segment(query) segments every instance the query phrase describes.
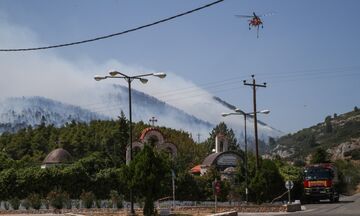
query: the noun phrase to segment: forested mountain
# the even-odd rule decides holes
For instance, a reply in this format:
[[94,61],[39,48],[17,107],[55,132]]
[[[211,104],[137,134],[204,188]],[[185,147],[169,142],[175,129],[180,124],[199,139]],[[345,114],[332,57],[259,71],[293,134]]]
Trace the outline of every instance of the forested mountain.
[[[0,133],[5,132],[14,132],[20,129],[30,126],[35,127],[43,123],[46,125],[52,125],[59,127],[72,121],[81,122],[90,122],[91,120],[116,119],[122,110],[128,117],[128,89],[120,85],[109,85],[105,89],[101,89],[94,94],[80,96],[86,101],[91,100],[92,104],[82,104],[78,106],[71,105],[43,97],[28,97],[8,98],[0,101]],[[221,117],[221,113],[232,109],[235,107],[216,97],[208,98],[205,110],[201,101],[197,102],[191,106],[192,109],[185,111],[173,106],[145,93],[132,89],[132,112],[133,122],[137,122],[141,121],[148,122],[151,117],[155,116],[157,120],[156,125],[182,130],[190,133],[194,138],[200,136],[200,141],[207,139],[212,128],[220,122],[225,121],[228,126],[234,130],[238,140],[244,140],[243,128],[244,124],[239,118],[225,118]],[[284,133],[258,120],[259,135],[259,139],[267,142],[269,137],[278,137]],[[248,118],[248,126],[252,127],[254,119]],[[253,137],[253,130],[248,130],[248,137]]]
[[286,135],[277,140],[273,140],[270,144],[272,148],[272,154],[277,154],[284,158],[287,158],[292,160],[297,159],[306,161],[309,155],[313,153],[317,149],[321,148],[325,150],[329,153],[333,160],[340,159],[347,159],[360,160],[360,111],[356,106],[353,111],[339,115],[335,114],[332,116],[325,117],[324,121],[312,127],[304,129],[293,134]]
[[[114,85],[114,87],[117,93],[109,93],[102,97],[102,107],[108,107],[104,110],[99,110],[91,111],[87,109],[42,97],[32,97],[8,98],[0,102],[0,133],[5,132],[14,132],[29,126],[35,127],[43,123],[46,125],[52,125],[59,127],[72,121],[79,122],[89,122],[93,120],[116,119],[119,115],[121,110],[128,114],[128,99],[126,95],[123,91],[125,91],[124,87]],[[214,125],[188,114],[181,110],[169,105],[141,92],[133,91],[133,121],[147,120],[152,116],[161,116],[161,122],[169,127],[182,129],[189,131],[208,133]]]
[[109,117],[81,108],[80,107],[62,103],[57,101],[41,97],[23,97],[19,98],[8,98],[0,102],[0,134],[4,132],[14,132],[26,127],[31,126],[33,127],[41,124],[52,125],[59,127],[71,122],[71,121],[80,122],[90,122],[91,120],[110,119]]

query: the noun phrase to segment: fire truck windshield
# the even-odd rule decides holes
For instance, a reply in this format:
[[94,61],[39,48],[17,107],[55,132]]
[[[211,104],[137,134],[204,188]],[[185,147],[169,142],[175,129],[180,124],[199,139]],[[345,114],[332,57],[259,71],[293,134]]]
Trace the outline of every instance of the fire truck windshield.
[[332,179],[333,177],[332,171],[328,169],[318,168],[313,168],[309,169],[305,169],[304,174],[305,181],[306,180],[310,180],[327,179]]

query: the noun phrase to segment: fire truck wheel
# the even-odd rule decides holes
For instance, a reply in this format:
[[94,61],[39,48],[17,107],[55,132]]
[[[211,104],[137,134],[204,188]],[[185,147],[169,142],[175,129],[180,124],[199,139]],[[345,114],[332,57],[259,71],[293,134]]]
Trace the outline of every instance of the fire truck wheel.
[[312,202],[313,201],[309,198],[305,198],[304,202],[307,204],[311,204]]
[[330,202],[332,203],[339,202],[339,195],[337,194],[333,194],[330,198]]

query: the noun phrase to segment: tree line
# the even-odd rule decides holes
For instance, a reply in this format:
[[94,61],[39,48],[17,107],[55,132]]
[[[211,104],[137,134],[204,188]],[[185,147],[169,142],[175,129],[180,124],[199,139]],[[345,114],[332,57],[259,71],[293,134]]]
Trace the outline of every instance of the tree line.
[[[150,145],[145,145],[144,149],[136,154],[130,164],[126,165],[125,153],[128,142],[129,123],[122,112],[117,120],[95,121],[88,123],[71,122],[59,128],[49,125],[40,125],[34,128],[28,127],[15,133],[3,133],[0,137],[0,200],[26,199],[32,197],[48,198],[56,194],[66,194],[69,198],[78,199],[86,195],[100,199],[110,199],[115,192],[128,201],[130,188],[134,189],[134,196],[137,202],[144,202],[146,215],[151,215],[153,211],[153,201],[172,195],[172,172],[175,172],[176,190],[176,200],[201,201],[214,199],[213,181],[220,178],[220,172],[212,167],[204,176],[193,175],[188,171],[196,165],[201,164],[205,157],[211,153],[214,146],[215,135],[221,133],[228,137],[230,150],[243,154],[232,130],[228,128],[225,123],[220,123],[210,132],[209,137],[205,142],[198,144],[194,142],[189,133],[163,127],[159,128],[166,140],[177,145],[178,151],[177,157],[173,159],[161,152],[154,151]],[[260,169],[256,168],[255,156],[249,151],[248,156],[248,169],[242,161],[237,165],[234,179],[221,180],[221,191],[218,197],[219,201],[245,200],[245,186],[249,187],[249,201],[259,203],[268,202],[285,191],[284,183],[287,179],[294,181],[293,198],[301,199],[302,191],[302,164],[291,165],[278,157],[274,159],[260,159]],[[40,164],[48,153],[59,147],[66,149],[73,157],[72,164],[41,169]],[[150,126],[142,122],[133,123],[133,140],[137,140],[142,130]],[[346,163],[340,163],[341,167],[346,167]],[[247,173],[248,182],[244,181]]]

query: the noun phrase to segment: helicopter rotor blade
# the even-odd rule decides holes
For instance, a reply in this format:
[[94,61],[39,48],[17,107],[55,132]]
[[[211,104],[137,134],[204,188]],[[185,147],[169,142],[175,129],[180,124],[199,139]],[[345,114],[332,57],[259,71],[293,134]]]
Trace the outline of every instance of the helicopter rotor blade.
[[269,13],[260,15],[256,15],[259,17],[264,17],[271,16],[275,14],[275,12],[273,12]]
[[251,18],[254,16],[244,15],[235,15],[236,17],[241,18]]

